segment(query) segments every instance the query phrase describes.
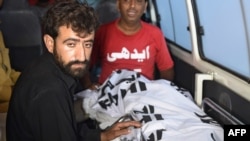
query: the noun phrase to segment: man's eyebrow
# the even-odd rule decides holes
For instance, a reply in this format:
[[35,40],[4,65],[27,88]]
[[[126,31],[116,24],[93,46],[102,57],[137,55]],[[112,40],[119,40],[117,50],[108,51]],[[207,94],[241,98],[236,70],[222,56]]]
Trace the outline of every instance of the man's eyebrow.
[[85,42],[92,42],[93,44],[94,40],[92,39],[88,39],[90,40],[85,40]]
[[80,39],[70,38],[67,39],[62,42],[65,43],[69,41],[80,42]]
[[[80,42],[80,39],[70,38],[67,39],[62,42],[65,43],[69,41]],[[85,42],[92,42],[93,44],[94,40],[92,39],[88,39],[90,40],[85,40]]]

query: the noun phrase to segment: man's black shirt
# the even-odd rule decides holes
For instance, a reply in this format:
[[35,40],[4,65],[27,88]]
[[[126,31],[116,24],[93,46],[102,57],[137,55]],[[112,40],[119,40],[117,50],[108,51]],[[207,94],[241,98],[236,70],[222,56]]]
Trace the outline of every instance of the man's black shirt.
[[36,60],[28,67],[23,71],[16,84],[13,91],[7,116],[6,128],[7,140],[10,141],[78,141],[82,140],[95,141],[100,141],[100,131],[96,130],[92,131],[84,124],[78,128],[75,117],[73,101],[73,95],[75,94],[78,83],[74,78],[62,72],[56,63],[52,54],[46,53]]

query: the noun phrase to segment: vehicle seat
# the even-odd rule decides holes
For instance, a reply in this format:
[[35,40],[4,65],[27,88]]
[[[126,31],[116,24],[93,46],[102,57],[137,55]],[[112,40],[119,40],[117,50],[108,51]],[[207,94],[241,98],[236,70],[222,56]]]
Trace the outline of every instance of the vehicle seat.
[[31,61],[42,54],[44,50],[43,48],[42,35],[41,25],[40,23],[39,16],[35,14],[35,13],[29,5],[27,0],[5,0],[2,7],[0,11],[0,21],[1,19],[0,28],[1,32],[2,30],[5,45],[9,50],[10,61],[12,68],[18,71],[22,71]]
[[95,9],[99,18],[100,23],[102,24],[110,22],[114,20],[120,16],[120,14],[118,10],[117,9],[116,4],[116,0],[100,0],[100,2],[96,5]]

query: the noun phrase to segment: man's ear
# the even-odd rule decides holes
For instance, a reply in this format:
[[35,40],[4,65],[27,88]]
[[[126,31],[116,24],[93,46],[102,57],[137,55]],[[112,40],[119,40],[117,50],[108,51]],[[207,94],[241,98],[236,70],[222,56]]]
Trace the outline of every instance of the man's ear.
[[45,45],[49,52],[52,53],[53,53],[54,47],[54,40],[50,35],[46,34],[45,34],[43,38],[44,40]]

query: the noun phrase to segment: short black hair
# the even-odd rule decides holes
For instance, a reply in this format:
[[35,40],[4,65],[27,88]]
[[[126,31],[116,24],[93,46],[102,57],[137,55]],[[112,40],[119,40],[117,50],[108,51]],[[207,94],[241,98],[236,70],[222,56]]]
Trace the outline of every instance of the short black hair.
[[99,25],[99,23],[95,10],[86,3],[80,3],[75,0],[69,0],[67,1],[59,1],[54,3],[48,10],[45,15],[43,19],[43,30],[44,34],[48,34],[49,35],[54,39],[58,36],[59,27],[66,25],[67,27],[71,27],[73,31],[79,34],[84,33],[90,33],[96,30]]

